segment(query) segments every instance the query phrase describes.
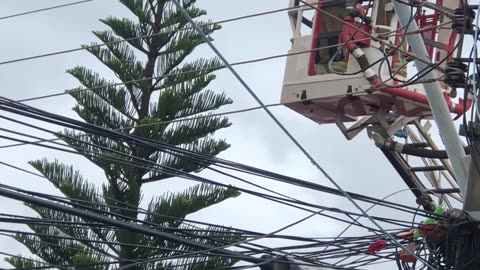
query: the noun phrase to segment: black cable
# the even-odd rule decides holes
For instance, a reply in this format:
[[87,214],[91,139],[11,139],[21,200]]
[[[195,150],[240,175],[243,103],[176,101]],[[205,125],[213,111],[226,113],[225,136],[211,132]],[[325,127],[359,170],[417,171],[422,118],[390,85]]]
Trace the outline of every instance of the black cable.
[[[31,195],[37,196],[58,202],[60,202],[70,204],[76,208],[81,209],[85,209],[93,211],[96,213],[104,213],[102,212],[92,208],[70,202],[67,200],[63,198],[57,198],[57,196],[53,196],[44,194],[39,194],[41,193],[27,191],[20,189],[7,186],[3,185],[0,184],[0,187],[11,189],[17,191],[15,192],[20,192]],[[151,225],[150,224],[140,220],[129,219],[129,220],[142,223],[146,223],[147,225]],[[330,243],[330,245],[335,245],[334,243]],[[192,235],[195,236],[197,235]]]
[[[156,142],[152,145],[151,141],[143,139],[134,138],[134,143],[138,144],[140,141],[144,146],[146,141],[148,147],[153,147],[162,151],[169,150],[179,151],[182,157],[186,157],[182,155],[182,154],[193,155],[200,158],[205,162],[206,158],[212,160],[208,162],[211,164],[218,163],[236,164],[234,163],[214,158],[204,156],[181,149],[170,146]],[[79,126],[74,126],[60,122],[56,121],[48,120],[44,118],[40,118],[38,112],[41,112],[38,110],[34,110],[37,115],[31,115],[26,114],[25,110],[32,107],[26,107],[21,105],[23,111],[13,110],[8,110],[12,112],[21,114],[28,117],[31,117],[63,126],[65,126],[70,128],[79,129]],[[112,133],[114,134],[113,138],[117,138],[125,141],[125,137],[132,137],[125,134],[119,134],[114,132],[110,132],[110,134],[106,135],[100,134],[103,136],[107,136],[112,138]],[[86,129],[82,128],[81,130],[85,132],[95,132],[90,128]],[[312,184],[308,182],[303,181],[301,186],[310,185],[310,189]],[[102,134],[106,130],[97,127],[96,133],[98,134],[98,130],[102,130]],[[329,189],[334,193],[339,193],[333,189]],[[84,123],[80,122],[80,126],[85,126]],[[407,206],[401,205],[402,209]],[[412,211],[417,211],[413,207]],[[72,119],[68,119],[71,123]],[[157,147],[161,144],[161,148]],[[167,153],[173,154],[171,151]],[[250,169],[253,168],[246,166]],[[92,125],[86,125],[87,127]],[[382,204],[385,205],[385,203]]]
[[81,1],[73,2],[70,3],[59,5],[49,7],[25,12],[0,17],[0,20],[2,20],[17,17],[31,14],[45,11],[50,10],[71,6],[93,1],[95,0],[85,0]]
[[[299,240],[304,241],[307,239],[301,239],[293,238],[289,237],[289,239],[295,240]],[[286,239],[287,237],[283,236],[282,237]],[[252,232],[248,232],[251,234],[252,234]],[[39,176],[42,177],[44,176]],[[236,230],[238,230],[237,228]]]
[[[178,32],[187,31],[192,30],[192,27],[182,27],[184,28],[170,30],[168,31],[163,31],[159,33],[138,36],[126,39],[121,39],[117,41],[76,48],[59,51],[38,55],[31,56],[27,57],[14,59],[0,62],[0,65],[2,65],[20,62],[36,59],[59,55],[90,49],[95,48],[127,42],[135,41],[141,39],[159,36],[160,35],[170,34]],[[209,23],[202,24],[206,26],[227,23],[255,17],[267,15],[285,11],[288,11],[296,9],[300,7],[305,7],[305,5],[297,7],[291,8],[285,8],[246,15],[238,17],[231,18]],[[6,16],[5,18],[11,17],[18,16],[18,14],[14,15]],[[321,2],[330,2],[336,0],[324,0]],[[92,0],[85,0],[88,1],[94,1]]]
[[[125,163],[125,162],[124,160],[120,160],[120,162]],[[124,153],[117,152],[120,154],[124,155]],[[107,157],[105,158],[112,159],[111,157]],[[40,128],[38,127],[34,127],[38,129]],[[108,149],[106,150],[113,151],[109,149]],[[86,143],[84,142],[82,141],[82,143]],[[147,169],[151,169],[153,168],[149,168]],[[72,139],[71,136],[70,139]],[[72,152],[74,151],[69,151]],[[63,134],[62,136],[64,136]],[[77,140],[76,138],[75,140]],[[135,158],[134,156],[133,158]],[[129,165],[131,165],[130,163]]]

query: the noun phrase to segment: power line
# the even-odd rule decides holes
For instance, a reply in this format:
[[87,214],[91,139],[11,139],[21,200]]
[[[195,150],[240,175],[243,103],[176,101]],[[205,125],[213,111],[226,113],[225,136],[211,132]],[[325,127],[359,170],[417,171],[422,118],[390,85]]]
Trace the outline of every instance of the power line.
[[[73,93],[87,91],[93,91],[101,89],[107,87],[113,87],[152,80],[160,80],[166,78],[172,77],[205,71],[213,71],[225,68],[227,67],[224,65],[219,65],[208,68],[196,69],[195,70],[182,72],[165,74],[164,75],[156,76],[145,78],[102,85],[97,86],[88,88],[81,88],[72,90],[64,91],[56,93],[17,100],[17,102],[25,102],[49,98],[66,95]],[[285,57],[296,55],[303,54],[320,50],[324,49],[333,48],[344,44],[343,42],[338,44],[321,47],[314,49],[297,52],[293,53],[281,54],[259,58],[248,60],[233,63],[229,64],[233,66],[242,65],[256,63],[275,59]],[[358,95],[358,92],[354,93]]]
[[[223,250],[228,247],[235,246],[244,243],[257,240],[274,235],[275,234],[299,223],[309,218],[307,217],[294,222],[280,229],[270,233],[266,234],[261,234],[251,239],[239,241],[222,246],[218,248],[212,248],[209,252],[219,249]],[[23,193],[28,195],[32,198],[39,197],[50,200],[52,200],[52,196],[35,192],[32,192],[16,188],[6,185],[0,185],[0,189],[5,189],[9,190],[14,191],[18,194]],[[72,204],[73,208],[66,207],[72,209],[77,209],[84,212],[86,216],[86,214],[92,212],[85,212],[86,210],[81,210],[82,206],[77,204]],[[84,216],[75,214],[64,210],[59,210],[52,207],[48,207],[48,208],[85,218]],[[151,262],[179,257],[175,255],[176,256],[164,257],[160,259],[151,260]],[[64,206],[57,203],[53,203],[49,202],[49,204],[59,206]],[[103,215],[99,215],[111,220],[113,222],[114,220],[110,218]],[[191,252],[193,253],[188,253],[188,255],[194,255],[199,252]],[[90,220],[102,221],[89,217],[87,218]],[[138,264],[149,263],[147,262],[143,261]],[[129,264],[130,267],[137,264]],[[108,222],[101,222],[104,223],[109,224]],[[143,227],[149,229],[151,227]],[[96,215],[96,213],[92,213],[92,214]],[[45,207],[47,206],[39,205]],[[131,224],[130,222],[126,224]]]
[[[189,150],[148,139],[136,137],[125,133],[120,133],[76,120],[46,112],[26,105],[22,105],[4,98],[7,102],[2,106],[3,110],[35,119],[89,133],[104,137],[121,142],[131,143],[148,147],[183,158],[186,158],[203,166],[208,165],[212,165],[247,173],[304,187],[337,195],[341,195],[340,191],[306,181],[293,178],[271,172],[254,167],[237,163],[223,159],[215,158]],[[57,133],[40,127],[2,116],[2,118],[46,132],[75,140],[80,139]],[[371,202],[375,201],[384,206],[386,205],[380,200],[357,194],[349,193],[356,198],[362,200]],[[82,143],[110,151],[115,151],[122,156],[126,154],[103,146],[95,145],[87,141],[81,141]],[[415,213],[419,210],[404,205],[389,203],[389,206],[394,205],[399,209],[412,209]],[[154,164],[149,161],[141,160],[142,164],[155,165],[151,168],[157,168],[158,164]],[[181,172],[174,175],[193,176]],[[22,136],[35,137],[31,135],[26,135],[22,133]],[[71,151],[66,149],[57,149],[64,151]],[[8,139],[17,140],[9,137],[5,137]],[[430,213],[423,210],[421,212]],[[17,131],[8,131],[14,133]]]
[[[185,72],[160,76],[129,81],[110,84],[87,88],[78,89],[52,94],[28,98],[17,100],[17,102],[25,102],[49,98],[65,95],[76,92],[89,91],[95,91],[107,87],[111,87],[154,79],[160,79],[172,76],[187,74],[193,72],[212,70],[226,67],[223,65],[206,69],[201,69],[189,72]],[[219,116],[228,115],[252,111],[262,109],[262,106],[229,111],[220,113],[216,113],[200,116],[191,117],[166,121],[159,121],[154,123],[142,124],[113,130],[120,131],[126,129],[172,123],[195,120],[215,116]],[[342,44],[337,44],[318,48],[313,50],[309,50],[305,51],[288,54],[283,54],[234,63],[230,65],[239,65],[269,60],[274,59],[279,57],[283,57],[305,53],[323,49],[335,47]],[[268,107],[274,107],[298,102],[285,102],[283,103],[276,103],[264,105]],[[25,145],[27,144],[22,143],[0,146],[0,149]],[[54,139],[37,141],[37,143],[54,141],[59,140],[56,138]],[[354,96],[365,92],[365,90],[351,94]],[[307,101],[311,99],[306,99],[302,101]]]
[[[221,186],[227,188],[232,188],[244,193],[250,194],[258,197],[289,206],[313,213],[314,211],[297,205],[300,205],[322,209],[337,213],[341,213],[347,215],[359,216],[359,214],[344,211],[336,208],[326,207],[320,205],[303,202],[281,194],[280,195],[287,198],[283,198],[265,194],[238,187],[234,187],[217,182],[198,176],[181,172],[172,168],[159,165],[161,168],[160,172],[172,176],[176,176],[195,181]],[[140,163],[131,161],[127,162],[121,159],[116,159],[102,155],[98,156],[98,153],[94,153],[96,158],[100,158],[109,161],[114,162],[128,166],[143,168],[147,168],[147,166],[151,166],[150,162],[145,162],[145,166]],[[82,154],[76,151],[83,151],[83,155],[85,155],[93,157],[94,156],[87,153],[91,151],[85,151],[79,148],[73,151],[54,148],[57,150],[62,150],[69,153],[76,154]],[[401,220],[392,220],[375,217],[377,220],[394,224],[400,225]],[[323,216],[331,218],[335,220],[345,222],[350,224],[350,222],[339,218],[336,218],[330,215],[322,214]],[[148,167],[149,170],[158,171],[159,169],[155,167]],[[375,230],[364,226],[365,225],[355,224],[358,226],[363,227],[369,230]],[[10,139],[8,137],[0,136],[0,138]],[[94,205],[96,203],[88,202],[83,202]],[[69,199],[73,201],[78,201],[75,199]],[[266,190],[275,193],[269,189]]]
[[211,246],[201,243],[196,242],[168,233],[163,232],[146,227],[109,218],[105,216],[75,208],[69,207],[51,202],[46,200],[27,195],[11,190],[7,190],[8,185],[3,185],[0,188],[0,196],[37,205],[43,207],[91,220],[114,226],[134,232],[138,232],[141,233],[162,239],[166,239],[175,242],[183,244],[190,247],[194,247],[203,250],[200,252],[214,253],[223,256],[234,258],[240,258],[248,262],[257,263],[263,261],[262,260],[235,252],[218,247],[212,248]]
[[76,5],[80,4],[95,1],[93,0],[82,0],[84,1],[79,1],[65,4],[53,6],[45,8],[34,10],[29,11],[6,16],[0,17],[0,20],[8,19],[21,16],[27,15],[40,12],[56,9],[62,8],[64,7]]
[[[264,235],[263,234],[261,238],[264,238],[266,236]],[[332,244],[334,244],[333,242]]]
[[[245,243],[253,241],[262,239],[266,237],[274,235],[280,232],[299,224],[308,219],[309,219],[317,214],[317,213],[312,214],[306,217],[293,222],[281,228],[264,235],[256,237],[246,240],[235,243],[235,244],[240,243]],[[140,263],[137,263],[131,264],[122,268],[123,267],[121,267],[116,270],[127,269],[130,267],[140,265],[151,262],[154,262],[158,260],[157,258],[151,260]],[[224,248],[230,247],[233,245],[226,245],[228,246],[224,246]],[[322,212],[323,210],[319,211]]]
[[[273,114],[264,104],[250,87],[229,63],[216,47],[197,24],[189,15],[180,3],[176,0],[172,0],[177,8],[203,38],[203,39],[221,60],[236,78],[263,109],[280,128],[309,160],[316,167],[317,167],[332,184],[365,216],[386,235],[399,247],[416,256],[415,254],[411,252],[403,246],[390,234],[381,226],[358,204],[352,198],[320,165],[278,119]],[[418,260],[423,262],[432,269],[436,269],[419,257]],[[304,4],[311,5],[302,0],[298,0]]]
[[[172,120],[164,121],[160,121],[152,123],[140,124],[133,126],[126,127],[118,129],[113,129],[116,131],[122,131],[128,129],[143,127],[153,126],[165,124],[176,123],[180,122],[196,120],[201,119],[212,117],[230,115],[248,112],[258,110],[263,108],[258,106],[257,107],[253,107],[242,109],[235,110],[224,112],[198,116]],[[12,144],[1,146],[0,145],[0,149],[15,147],[32,144],[30,143],[18,143],[16,144]],[[61,140],[58,138],[54,138],[52,139],[48,139],[38,140],[31,143],[36,143],[51,142]],[[276,107],[284,104],[279,103],[272,103],[265,106],[272,107]]]
[[27,106],[23,107],[26,108],[26,107]]
[[[262,234],[261,238],[265,238],[267,236],[263,235]],[[88,203],[90,202],[86,202],[84,203]],[[332,245],[336,245],[334,244],[332,243]],[[75,199],[74,201],[76,201]],[[51,196],[50,195],[50,197],[51,197]]]
[[[131,156],[127,156],[134,159],[127,162],[125,160],[106,156],[100,153],[85,150],[74,146],[75,151],[55,147],[54,149],[75,154],[80,154],[79,152],[92,157],[104,159],[129,166],[133,166],[147,169],[157,171],[160,166],[160,172],[165,174],[183,177],[185,178],[202,182],[210,182],[218,185],[218,182],[211,182],[210,180],[189,174],[186,174],[174,169],[143,160]],[[2,118],[47,132],[52,132],[42,128],[2,116]],[[292,203],[316,207],[322,209],[320,205],[307,204],[287,196],[288,201]],[[2,128],[3,130],[23,136],[37,138],[34,136],[10,130],[6,130]],[[256,195],[257,195],[262,193],[253,193],[249,190],[241,189],[237,188],[238,190]],[[92,144],[88,142],[82,142],[104,150],[105,147]],[[108,148],[107,150],[117,153],[121,155],[125,155],[125,153]],[[79,139],[64,135],[59,135],[73,140],[77,140]],[[228,174],[224,174],[226,175],[242,181],[246,181]],[[285,200],[278,197],[270,197],[270,199],[278,199]],[[0,137],[12,140],[18,140],[2,136]],[[260,187],[261,188],[274,193],[273,191]],[[348,213],[351,215],[357,215],[353,213]],[[268,195],[262,194],[263,197]],[[279,194],[283,197],[285,195]],[[249,181],[248,183],[252,185]],[[40,145],[46,147],[46,146]]]
[[[338,245],[338,241],[335,242],[330,244],[331,245],[337,246]],[[259,236],[261,236],[261,238],[263,238],[267,237],[267,236],[263,234]],[[270,249],[273,251],[277,251],[277,249]],[[304,241],[307,239],[298,239]],[[252,241],[254,240],[250,239],[248,239]],[[235,230],[237,230],[236,228]]]
[[263,108],[263,107],[262,106],[262,108]]
[[[36,59],[65,54],[80,51],[87,50],[93,48],[101,47],[125,42],[134,41],[140,39],[148,38],[166,34],[174,33],[187,30],[191,30],[193,27],[184,27],[179,29],[175,29],[159,33],[144,35],[139,36],[126,39],[119,39],[121,40],[111,42],[98,44],[76,48],[59,51],[43,54],[9,60],[1,62],[0,61],[0,65],[2,65],[21,62]],[[285,8],[267,11],[253,14],[226,19],[210,23],[203,24],[205,26],[226,23],[262,16],[273,14],[275,13],[287,11],[299,8],[300,7],[290,8]],[[331,2],[336,0],[323,0],[322,3]],[[82,2],[93,1],[94,0],[86,0]]]
[[244,191],[242,192],[246,192],[248,191]]

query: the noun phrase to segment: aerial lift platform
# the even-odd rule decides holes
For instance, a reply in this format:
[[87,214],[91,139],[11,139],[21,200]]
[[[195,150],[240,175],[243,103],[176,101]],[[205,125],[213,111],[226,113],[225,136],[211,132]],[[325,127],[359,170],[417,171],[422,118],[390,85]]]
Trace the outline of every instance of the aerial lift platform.
[[[416,56],[416,52],[411,50],[398,17],[391,0],[361,1],[336,0],[328,1],[307,0],[291,0],[289,16],[293,34],[292,44],[286,64],[281,101],[287,107],[321,125],[334,123],[349,141],[365,129],[417,198],[422,199],[435,195],[440,202],[452,207],[451,199],[463,203],[463,196],[460,192],[453,169],[444,151],[439,150],[431,136],[433,114],[425,91],[421,71],[416,78],[408,77],[408,70]],[[465,64],[456,60],[461,44],[458,10],[463,6],[461,1],[411,1],[414,12],[410,21],[418,25],[433,66],[424,72],[433,73],[440,82],[441,90],[449,110],[458,119],[472,106],[472,97],[469,92],[462,98],[457,98],[457,89],[467,85]],[[311,19],[307,17],[313,10],[314,15]]]

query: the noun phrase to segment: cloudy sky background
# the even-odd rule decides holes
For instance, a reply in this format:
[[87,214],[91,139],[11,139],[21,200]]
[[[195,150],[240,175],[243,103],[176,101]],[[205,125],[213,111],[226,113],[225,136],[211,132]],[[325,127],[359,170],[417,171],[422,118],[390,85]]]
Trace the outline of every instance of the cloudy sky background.
[[[352,141],[347,141],[334,125],[321,126],[283,107],[276,107],[271,110],[313,156],[342,187],[350,191],[379,198],[406,188],[405,184],[382,154],[364,132]],[[131,16],[128,11],[115,0],[98,0],[84,4],[0,21],[2,34],[0,62],[19,58],[75,48],[96,40],[91,30],[107,29],[98,19],[110,16]],[[259,110],[230,116],[233,126],[216,134],[216,136],[226,138],[233,146],[220,157],[325,185],[331,186],[327,179],[310,163],[264,112]],[[85,51],[9,64],[0,65],[1,95],[15,100],[57,93],[78,86],[78,82],[64,71],[77,65],[84,65],[112,78],[112,73]],[[247,60],[286,53],[290,46],[291,30],[286,12],[224,24],[222,29],[214,34],[214,43],[230,62]],[[309,215],[307,213],[243,194],[239,197],[189,216],[192,219],[267,233]],[[285,57],[269,61],[241,66],[235,68],[265,104],[279,103],[285,63]],[[0,160],[29,170],[28,161],[45,157],[55,158],[74,165],[91,181],[100,184],[104,181],[101,171],[85,160],[76,156],[32,146],[0,149]],[[243,1],[221,0],[199,0],[197,5],[208,10],[209,16],[213,21],[287,7],[289,0],[247,0]],[[256,183],[304,201],[351,210],[355,210],[346,200],[321,193],[261,179],[248,177]],[[211,89],[226,92],[234,101],[233,105],[226,107],[221,111],[241,109],[258,106],[235,78],[226,69],[217,73],[218,79],[211,84]],[[0,183],[52,194],[59,194],[46,180],[8,168],[0,166]],[[317,216],[286,231],[288,234],[311,237],[335,236],[347,225]],[[58,0],[1,0],[0,5],[0,17],[30,10],[66,3]],[[55,113],[78,119],[71,109],[74,104],[73,99],[66,95],[27,103],[33,106]],[[173,179],[158,183],[147,184],[144,188],[144,207],[151,197],[169,191],[180,191],[194,183],[185,180]],[[20,202],[0,198],[2,212],[21,214],[32,214]],[[8,238],[0,236],[0,250],[15,254],[29,254],[23,246]],[[413,206],[416,202],[410,192],[406,191],[394,196],[391,200]],[[213,57],[213,53],[205,44],[191,57]],[[216,176],[215,180],[244,187],[253,188],[231,180]],[[371,214],[386,216],[393,214],[382,210],[375,211]],[[287,243],[263,240],[262,244],[277,245]],[[0,146],[13,143],[0,139]],[[411,218],[396,213],[396,218]],[[364,233],[353,229],[349,234]],[[8,267],[6,263],[0,262],[0,267]],[[204,171],[205,177],[214,175]],[[19,130],[32,132],[19,126]],[[1,224],[5,228],[13,225]],[[14,226],[20,230],[26,227]],[[9,123],[8,128],[15,127]]]

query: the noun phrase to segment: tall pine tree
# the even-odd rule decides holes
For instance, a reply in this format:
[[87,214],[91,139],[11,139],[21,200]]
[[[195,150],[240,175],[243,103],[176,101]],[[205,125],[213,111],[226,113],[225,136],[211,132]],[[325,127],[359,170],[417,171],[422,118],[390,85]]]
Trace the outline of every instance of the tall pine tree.
[[[132,12],[136,19],[109,17],[100,21],[112,30],[92,32],[105,46],[85,46],[87,50],[114,73],[118,80],[112,81],[85,67],[78,66],[66,71],[78,80],[82,86],[69,92],[77,103],[74,110],[85,122],[108,129],[112,129],[177,146],[207,155],[214,156],[230,147],[227,142],[213,138],[213,133],[231,125],[227,118],[212,115],[212,111],[233,102],[224,94],[218,94],[206,88],[215,77],[211,72],[221,64],[217,59],[200,59],[190,62],[184,60],[204,41],[195,31],[188,27],[188,22],[169,0],[119,0],[122,4]],[[68,199],[86,201],[88,206],[111,213],[111,217],[128,222],[132,219],[140,219],[169,229],[191,229],[190,225],[177,219],[239,195],[237,191],[204,184],[195,186],[181,193],[173,194],[168,193],[151,200],[148,207],[149,214],[141,215],[138,210],[142,196],[141,190],[144,184],[173,177],[169,174],[131,166],[128,158],[88,145],[92,143],[132,156],[185,172],[200,172],[204,167],[165,153],[146,148],[124,144],[109,138],[66,130],[62,134],[79,139],[75,140],[59,136],[64,142],[78,150],[86,158],[105,172],[106,181],[100,189],[87,181],[77,169],[56,160],[50,161],[46,159],[29,162],[32,166],[47,178]],[[87,220],[33,205],[27,205],[44,219],[72,222],[79,226],[28,225],[38,235],[18,234],[15,238],[49,265],[77,265],[74,269],[106,270],[144,260],[162,259],[194,250],[186,246],[133,232],[95,227]],[[186,258],[142,264],[129,269],[181,269],[211,269],[231,266],[236,260],[195,254]],[[187,238],[219,246],[222,241],[239,240],[238,235],[228,229],[209,228],[203,231],[196,231]],[[11,257],[6,260],[15,267],[24,269],[44,265],[37,260],[15,257]],[[182,0],[181,3],[191,17],[198,19],[207,13],[194,6],[196,0]],[[197,21],[208,36],[221,27],[208,21]],[[103,159],[101,155],[124,159],[124,164]],[[205,116],[194,120],[174,121],[195,116]],[[110,86],[119,80],[125,83],[120,86]],[[83,88],[98,88],[92,92]]]

